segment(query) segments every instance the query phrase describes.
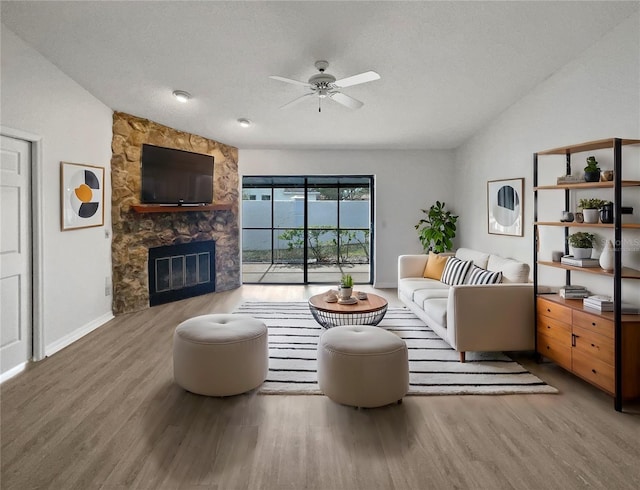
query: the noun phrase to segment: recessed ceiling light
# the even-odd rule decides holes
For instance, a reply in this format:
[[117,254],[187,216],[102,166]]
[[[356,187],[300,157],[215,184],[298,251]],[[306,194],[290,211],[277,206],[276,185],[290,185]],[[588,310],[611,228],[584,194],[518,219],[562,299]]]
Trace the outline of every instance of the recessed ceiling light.
[[173,95],[178,101],[182,103],[186,103],[191,97],[191,96],[188,92],[180,90],[175,90],[174,92],[173,90]]
[[237,120],[238,123],[241,127],[246,128],[250,127],[252,123],[249,119],[243,118],[241,118]]

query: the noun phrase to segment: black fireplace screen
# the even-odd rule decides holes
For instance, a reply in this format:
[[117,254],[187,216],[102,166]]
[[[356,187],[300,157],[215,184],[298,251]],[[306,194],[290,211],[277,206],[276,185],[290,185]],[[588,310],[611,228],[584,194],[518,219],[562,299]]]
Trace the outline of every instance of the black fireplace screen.
[[176,245],[157,247],[149,249],[148,271],[149,275],[149,293],[151,306],[166,303],[215,291],[215,241],[211,240]]

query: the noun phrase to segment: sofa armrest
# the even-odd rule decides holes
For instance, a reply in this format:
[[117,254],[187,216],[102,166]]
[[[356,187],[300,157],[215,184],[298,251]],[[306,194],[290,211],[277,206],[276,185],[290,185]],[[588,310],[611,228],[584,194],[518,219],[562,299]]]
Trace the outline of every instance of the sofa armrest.
[[402,255],[398,257],[398,279],[410,277],[422,277],[429,257],[427,254],[421,254],[417,255]]
[[535,330],[534,319],[534,296],[532,284],[517,283],[517,284],[471,285],[452,286],[449,291],[447,311],[447,329],[450,342],[459,351],[486,351],[533,350]]

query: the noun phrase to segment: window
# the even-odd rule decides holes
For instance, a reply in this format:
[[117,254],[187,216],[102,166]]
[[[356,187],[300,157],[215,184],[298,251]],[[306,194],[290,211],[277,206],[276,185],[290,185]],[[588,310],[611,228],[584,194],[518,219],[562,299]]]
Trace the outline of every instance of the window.
[[[352,274],[356,283],[371,283],[373,275],[371,259],[373,244],[373,176],[248,176],[243,178],[242,241],[243,283],[286,283],[291,284],[324,283],[337,284],[344,273]],[[259,196],[260,202],[251,203],[253,196]]]

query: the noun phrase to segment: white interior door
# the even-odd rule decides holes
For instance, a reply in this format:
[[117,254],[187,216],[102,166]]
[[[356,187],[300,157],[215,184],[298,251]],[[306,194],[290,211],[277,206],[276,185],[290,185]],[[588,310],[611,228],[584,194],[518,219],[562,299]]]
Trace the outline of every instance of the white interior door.
[[30,143],[23,140],[2,136],[1,141],[0,176],[0,356],[0,373],[4,373],[28,361],[32,355],[32,337],[31,252],[32,248],[30,228],[31,216],[31,193],[30,176],[31,170]]

